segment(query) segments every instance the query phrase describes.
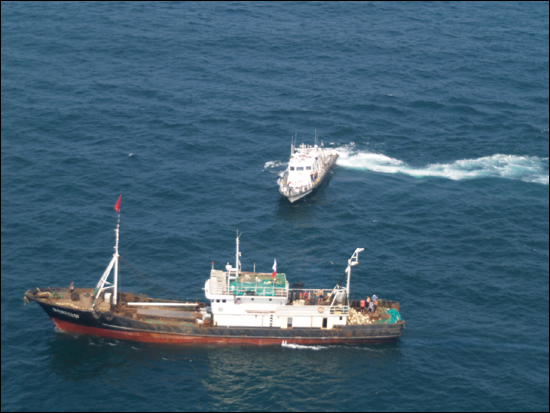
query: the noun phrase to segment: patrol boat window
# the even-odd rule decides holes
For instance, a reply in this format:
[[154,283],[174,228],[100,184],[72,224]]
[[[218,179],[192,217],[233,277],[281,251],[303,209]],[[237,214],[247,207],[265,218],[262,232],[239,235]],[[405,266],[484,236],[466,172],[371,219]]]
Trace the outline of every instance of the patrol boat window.
[[295,169],[295,167],[291,166],[290,169],[292,171],[296,170]]
[[307,170],[311,170],[312,169],[311,166],[307,166],[306,169]]
[[304,167],[297,167],[296,169],[299,171],[303,171],[304,169]]

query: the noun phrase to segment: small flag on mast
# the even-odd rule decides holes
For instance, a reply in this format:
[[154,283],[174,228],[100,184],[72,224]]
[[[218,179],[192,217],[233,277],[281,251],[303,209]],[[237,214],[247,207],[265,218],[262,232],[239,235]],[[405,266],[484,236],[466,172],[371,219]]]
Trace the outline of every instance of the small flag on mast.
[[120,195],[116,204],[114,208],[117,213],[117,214],[121,212],[120,211],[121,199],[122,195]]
[[277,264],[276,259],[274,259],[273,270],[272,276],[273,278],[277,276]]

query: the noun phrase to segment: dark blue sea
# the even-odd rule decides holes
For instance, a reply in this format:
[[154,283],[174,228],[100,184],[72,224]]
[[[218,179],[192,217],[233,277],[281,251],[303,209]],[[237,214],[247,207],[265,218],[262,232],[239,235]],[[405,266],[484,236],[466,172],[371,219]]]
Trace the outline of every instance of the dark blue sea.
[[[349,411],[548,411],[549,400],[549,2],[229,3],[1,2],[1,411]],[[353,299],[373,294],[399,302],[407,326],[401,339],[393,344],[368,346],[175,347],[140,344],[60,333],[37,304],[23,305],[24,291],[40,286],[94,286],[112,257],[117,216],[112,207],[122,193],[120,255],[140,272],[121,266],[121,289],[163,298],[201,299],[212,261],[220,268],[234,259],[235,233],[240,230],[243,270],[270,271],[274,258],[292,283],[303,281],[310,288],[332,288],[338,281],[356,247],[366,248],[352,279]],[[341,155],[328,184],[312,198],[292,205],[278,194],[277,179],[288,163],[292,135],[298,133],[298,142],[313,144],[315,132],[326,147],[336,148]]]

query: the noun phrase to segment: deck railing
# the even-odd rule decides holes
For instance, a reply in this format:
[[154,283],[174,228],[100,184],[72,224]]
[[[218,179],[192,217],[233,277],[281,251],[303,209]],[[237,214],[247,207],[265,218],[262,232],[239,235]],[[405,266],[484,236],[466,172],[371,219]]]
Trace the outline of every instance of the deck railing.
[[271,286],[243,287],[231,286],[229,289],[224,287],[224,291],[223,294],[238,296],[258,296],[281,297],[287,297],[287,292],[286,288],[282,287],[275,287]]
[[[333,306],[334,297],[332,294],[334,289],[289,289],[289,302],[293,302],[293,305],[330,305],[335,308],[343,307],[341,302],[336,303],[335,302]],[[344,307],[348,308],[347,306]]]
[[345,306],[337,305],[336,306],[332,306],[330,309],[330,314],[348,314],[349,312],[349,306]]
[[218,295],[249,296],[256,296],[279,297],[287,297],[287,291],[285,287],[262,286],[258,286],[250,287],[230,286],[228,289],[225,285],[223,286],[216,286],[211,289],[211,293]]

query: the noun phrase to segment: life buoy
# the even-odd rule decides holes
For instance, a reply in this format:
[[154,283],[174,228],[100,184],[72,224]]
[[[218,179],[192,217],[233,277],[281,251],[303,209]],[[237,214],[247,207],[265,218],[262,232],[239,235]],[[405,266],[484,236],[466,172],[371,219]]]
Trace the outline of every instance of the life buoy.
[[324,307],[319,307],[318,310],[318,312],[322,314],[323,312],[324,314]]
[[101,314],[101,316],[102,320],[108,322],[112,321],[114,318],[114,314],[110,311],[108,311]]

